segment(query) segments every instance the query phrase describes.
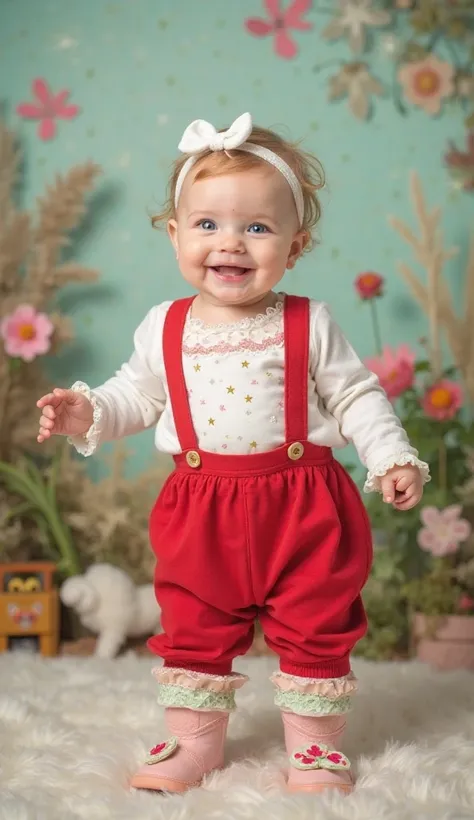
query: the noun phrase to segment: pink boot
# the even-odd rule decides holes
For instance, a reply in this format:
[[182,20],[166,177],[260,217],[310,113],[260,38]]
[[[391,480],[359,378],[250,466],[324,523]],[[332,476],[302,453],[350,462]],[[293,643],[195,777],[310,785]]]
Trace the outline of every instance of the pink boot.
[[133,788],[172,792],[182,792],[200,785],[204,776],[215,770],[223,767],[225,738],[229,717],[228,713],[201,711],[179,708],[168,708],[165,712],[165,719],[170,736],[167,741],[159,743],[151,750],[146,760],[146,764],[139,769],[132,779],[130,784]]
[[316,793],[335,788],[349,794],[354,787],[348,758],[339,751],[341,739],[346,725],[345,717],[341,715],[326,717],[305,716],[282,712],[285,735],[285,743],[290,762],[287,789],[292,792],[300,791]]
[[236,674],[225,676],[210,675],[180,668],[163,667],[153,669],[152,673],[158,682],[158,703],[165,706],[165,719],[169,734],[168,738],[158,743],[150,752],[145,762],[132,779],[130,785],[134,788],[173,792],[182,792],[200,785],[204,777],[214,770],[222,768],[224,760],[224,746],[230,711],[235,708],[235,690],[240,687],[248,680],[247,676]]
[[349,761],[339,750],[346,723],[345,714],[351,710],[351,700],[357,688],[355,677],[351,674],[340,678],[330,679],[311,678],[296,676],[279,671],[270,678],[276,687],[275,704],[281,709],[285,735],[285,741],[290,764],[287,786],[289,791],[319,792],[332,787],[346,793],[352,792],[353,784]]

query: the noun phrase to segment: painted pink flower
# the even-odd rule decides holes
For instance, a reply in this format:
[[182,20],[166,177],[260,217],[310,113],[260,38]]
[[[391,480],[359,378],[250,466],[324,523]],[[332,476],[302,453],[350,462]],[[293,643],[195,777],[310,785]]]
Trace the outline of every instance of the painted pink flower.
[[417,540],[420,548],[437,557],[442,557],[456,552],[460,544],[468,538],[471,532],[471,525],[466,519],[460,518],[461,510],[461,505],[451,505],[441,510],[433,506],[425,506],[419,515],[424,526],[418,531]]
[[14,312],[6,316],[0,323],[0,334],[4,341],[4,345],[7,355],[20,358],[28,362],[33,360],[38,355],[47,353],[51,345],[51,338],[54,328],[52,323],[46,314],[37,312],[33,306],[27,304],[18,306]]
[[293,0],[285,11],[281,12],[279,0],[264,0],[264,5],[270,19],[254,18],[248,18],[245,22],[245,26],[248,32],[256,37],[274,36],[274,48],[277,55],[286,59],[290,59],[296,56],[298,49],[288,32],[292,29],[302,31],[306,31],[312,29],[312,24],[307,21],[302,20],[302,16],[311,9],[311,0]]
[[166,742],[164,742],[157,745],[150,750],[149,754],[152,755],[157,755],[161,753],[164,749],[166,746]]
[[455,382],[443,379],[428,388],[422,399],[422,406],[426,415],[438,421],[443,421],[451,419],[455,416],[461,407],[463,402],[463,394],[460,385]]
[[74,105],[67,105],[66,101],[70,93],[68,90],[64,90],[55,95],[50,90],[48,85],[45,80],[38,78],[32,82],[32,90],[37,102],[33,103],[22,103],[17,106],[17,112],[22,118],[29,119],[40,120],[38,128],[38,135],[43,141],[53,139],[56,133],[56,118],[69,120],[77,116],[80,110],[78,106]]
[[450,63],[441,60],[433,54],[430,54],[421,61],[403,63],[398,72],[398,78],[403,87],[404,96],[414,105],[420,107],[429,114],[433,115],[439,113],[443,99],[451,96],[454,92],[454,68]]
[[365,360],[366,367],[378,376],[380,383],[390,400],[394,400],[408,389],[412,387],[415,379],[415,366],[416,354],[406,345],[400,345],[396,349],[392,349],[388,346],[384,347],[382,356],[369,358]]

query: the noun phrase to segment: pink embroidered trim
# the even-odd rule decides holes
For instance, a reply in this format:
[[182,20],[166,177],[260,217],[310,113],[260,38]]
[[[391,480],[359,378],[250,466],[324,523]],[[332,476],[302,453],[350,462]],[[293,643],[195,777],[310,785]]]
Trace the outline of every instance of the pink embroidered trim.
[[236,352],[258,352],[267,350],[270,347],[283,345],[284,339],[284,332],[279,332],[278,334],[260,342],[255,342],[250,339],[242,339],[236,346],[226,342],[225,341],[210,347],[206,347],[202,345],[188,346],[183,343],[183,353],[188,356],[224,354]]

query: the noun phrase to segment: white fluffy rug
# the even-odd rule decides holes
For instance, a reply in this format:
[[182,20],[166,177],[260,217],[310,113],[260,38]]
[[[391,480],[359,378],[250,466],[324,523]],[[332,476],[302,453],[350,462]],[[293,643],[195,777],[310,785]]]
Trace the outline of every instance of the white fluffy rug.
[[275,665],[271,658],[242,658],[236,669],[251,676],[251,683],[238,692],[239,710],[231,717],[227,770],[211,777],[205,786],[182,797],[166,797],[128,790],[128,779],[147,750],[163,736],[161,709],[155,703],[151,660],[128,655],[112,662],[86,658],[66,658],[47,661],[17,654],[0,656],[0,820],[202,820],[387,820],[458,820],[474,818],[474,676],[468,672],[441,674],[416,664],[374,665],[355,661],[354,668],[360,679],[360,691],[351,720],[346,752],[356,763],[359,777],[356,792],[351,796],[289,796],[282,790],[284,758],[279,714],[272,705],[272,688],[268,678]]

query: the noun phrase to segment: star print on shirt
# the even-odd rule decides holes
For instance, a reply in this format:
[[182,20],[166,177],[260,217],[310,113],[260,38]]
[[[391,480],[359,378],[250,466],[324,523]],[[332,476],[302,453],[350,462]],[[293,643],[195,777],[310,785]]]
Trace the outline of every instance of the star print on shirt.
[[256,441],[252,441],[250,444],[250,448],[255,449],[257,448],[257,443]]
[[249,363],[248,361],[244,361],[241,363],[242,367],[243,368],[247,368],[249,367]]
[[249,395],[248,395],[246,396],[245,397],[245,402],[248,403],[252,402],[253,397]]
[[208,423],[210,426],[214,426],[215,424],[215,419],[211,418],[208,419]]
[[234,394],[235,392],[235,388],[232,386],[228,386],[227,389],[227,393],[230,394]]
[[195,366],[194,364],[194,369],[197,373],[198,372],[201,370],[201,366],[200,364],[196,364]]

